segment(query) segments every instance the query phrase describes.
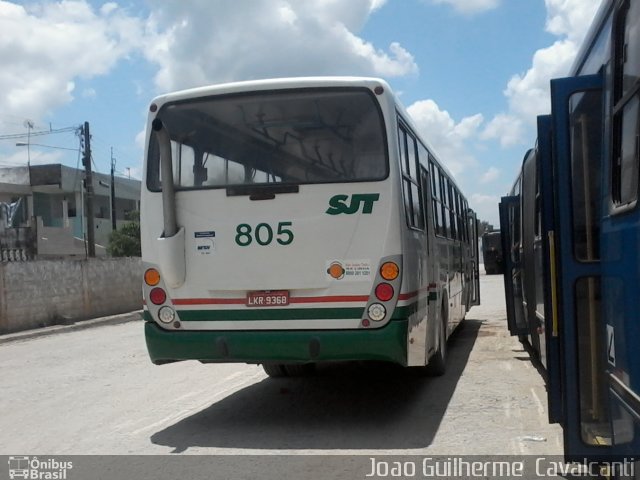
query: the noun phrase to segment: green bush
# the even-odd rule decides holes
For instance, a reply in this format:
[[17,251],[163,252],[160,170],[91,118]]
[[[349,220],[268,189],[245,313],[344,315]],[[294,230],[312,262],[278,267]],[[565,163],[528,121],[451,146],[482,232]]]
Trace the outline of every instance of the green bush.
[[126,217],[131,221],[123,225],[117,230],[112,232],[109,237],[109,243],[107,249],[108,254],[114,257],[126,257],[141,256],[140,226],[139,219],[139,212],[130,212]]

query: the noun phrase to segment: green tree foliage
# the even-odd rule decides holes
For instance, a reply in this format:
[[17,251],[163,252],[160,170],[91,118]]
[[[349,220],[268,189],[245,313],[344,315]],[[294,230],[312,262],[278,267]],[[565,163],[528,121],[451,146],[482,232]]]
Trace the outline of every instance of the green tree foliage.
[[130,212],[127,216],[129,222],[123,225],[117,230],[112,232],[109,237],[109,244],[107,248],[108,254],[114,257],[124,257],[141,256],[140,226],[139,219],[139,212]]

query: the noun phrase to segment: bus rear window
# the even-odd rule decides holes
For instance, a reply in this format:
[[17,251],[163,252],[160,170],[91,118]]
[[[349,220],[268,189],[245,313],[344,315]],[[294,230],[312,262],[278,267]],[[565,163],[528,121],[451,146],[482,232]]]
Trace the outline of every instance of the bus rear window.
[[[278,92],[262,92],[203,98],[168,104],[162,108],[158,115],[168,130],[171,138],[175,189],[212,188],[251,184],[303,184],[385,180],[388,174],[388,163],[385,131],[381,111],[372,93],[364,89],[321,89]],[[159,147],[152,133],[147,160],[147,185],[150,190],[161,190]]]

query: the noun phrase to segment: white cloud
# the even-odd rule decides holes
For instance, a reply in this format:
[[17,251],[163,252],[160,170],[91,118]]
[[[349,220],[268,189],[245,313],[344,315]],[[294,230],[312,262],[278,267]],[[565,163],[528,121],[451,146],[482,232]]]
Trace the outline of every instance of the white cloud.
[[471,199],[475,204],[480,205],[484,204],[497,205],[499,201],[499,196],[480,194],[476,194],[471,195]]
[[72,100],[75,87],[74,78],[89,78],[107,73],[140,42],[141,22],[124,14],[112,3],[105,4],[98,13],[84,0],[64,0],[55,3],[47,2],[23,6],[0,0],[0,65],[0,109],[5,113],[38,120],[47,113]]
[[156,33],[147,51],[148,58],[159,66],[156,83],[160,90],[171,90],[220,82],[273,77],[315,75],[376,75],[391,77],[417,73],[417,66],[411,53],[395,42],[383,50],[359,37],[358,33],[373,11],[385,3],[378,0],[311,0],[303,2],[292,0],[255,0],[246,5],[251,9],[251,15],[246,15],[246,9],[238,7],[237,3],[224,0],[169,0],[155,6],[147,28]]
[[451,171],[454,175],[460,173],[464,168],[477,163],[469,152],[466,143],[476,137],[484,117],[480,114],[466,117],[457,124],[447,111],[441,110],[433,100],[421,100],[409,106],[407,110],[421,132],[434,149],[439,158]]
[[104,15],[108,15],[118,9],[118,4],[114,2],[107,2],[109,3],[105,3],[100,9],[100,12]]
[[545,4],[547,9],[547,17],[546,30],[551,33],[558,36],[565,36],[569,39],[578,43],[584,38],[602,0],[545,0]]
[[480,138],[484,140],[497,139],[503,147],[510,147],[519,144],[524,140],[525,134],[525,128],[522,119],[514,115],[504,114],[498,114],[489,122],[480,135]]
[[135,137],[135,142],[136,146],[142,150],[145,148],[146,132],[146,127],[144,127]]
[[97,95],[97,93],[95,89],[93,88],[85,88],[82,92],[82,97],[85,98],[95,98]]
[[547,11],[546,30],[561,38],[548,47],[540,49],[534,53],[531,66],[525,73],[512,76],[508,83],[504,93],[508,101],[508,111],[500,113],[491,120],[482,134],[483,139],[497,138],[504,147],[512,146],[526,141],[526,130],[534,127],[537,115],[550,112],[550,92],[549,83],[550,79],[566,76],[569,72],[580,45],[594,17],[601,0],[545,0]]
[[509,101],[510,111],[519,117],[528,119],[530,122],[534,122],[537,115],[550,111],[549,80],[567,75],[577,52],[578,46],[571,40],[556,41],[552,46],[537,51],[534,55],[531,68],[523,75],[516,75],[511,78],[507,85],[505,93]]
[[0,166],[26,166],[30,162],[31,165],[36,165],[56,163],[61,163],[61,160],[64,156],[64,152],[38,149],[37,147],[31,146],[30,151],[27,151],[27,147],[16,148],[14,152],[10,154],[0,155]]
[[496,8],[500,4],[500,0],[431,0],[432,3],[437,4],[446,4],[451,6],[458,12],[467,15],[478,13]]
[[0,109],[5,117],[12,115],[37,121],[79,96],[94,95],[91,88],[76,92],[78,81],[108,74],[120,60],[134,54],[141,54],[158,66],[155,86],[164,91],[198,85],[255,78],[303,75],[375,75],[390,77],[417,74],[418,68],[412,54],[395,42],[383,48],[365,40],[357,34],[373,12],[381,8],[387,0],[310,0],[303,2],[292,0],[257,0],[238,2],[223,0],[168,0],[151,4],[149,18],[133,17],[114,0],[95,7],[87,0],[46,0],[21,4],[0,0],[0,98]]
[[500,175],[500,170],[495,167],[492,166],[480,176],[480,183],[490,183],[497,179]]
[[476,212],[478,219],[487,221],[497,227],[499,224],[499,217],[498,206],[500,199],[500,197],[496,195],[489,195],[477,193],[470,196],[469,203],[470,207]]

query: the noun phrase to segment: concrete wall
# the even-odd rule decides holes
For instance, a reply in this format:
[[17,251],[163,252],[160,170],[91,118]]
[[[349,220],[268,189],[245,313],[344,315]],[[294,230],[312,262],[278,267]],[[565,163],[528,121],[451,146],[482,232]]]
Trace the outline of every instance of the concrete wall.
[[142,308],[142,295],[141,291],[142,267],[140,258],[99,258],[79,260],[41,260],[28,262],[5,263],[0,265],[0,333],[5,333],[109,315],[128,312]]

